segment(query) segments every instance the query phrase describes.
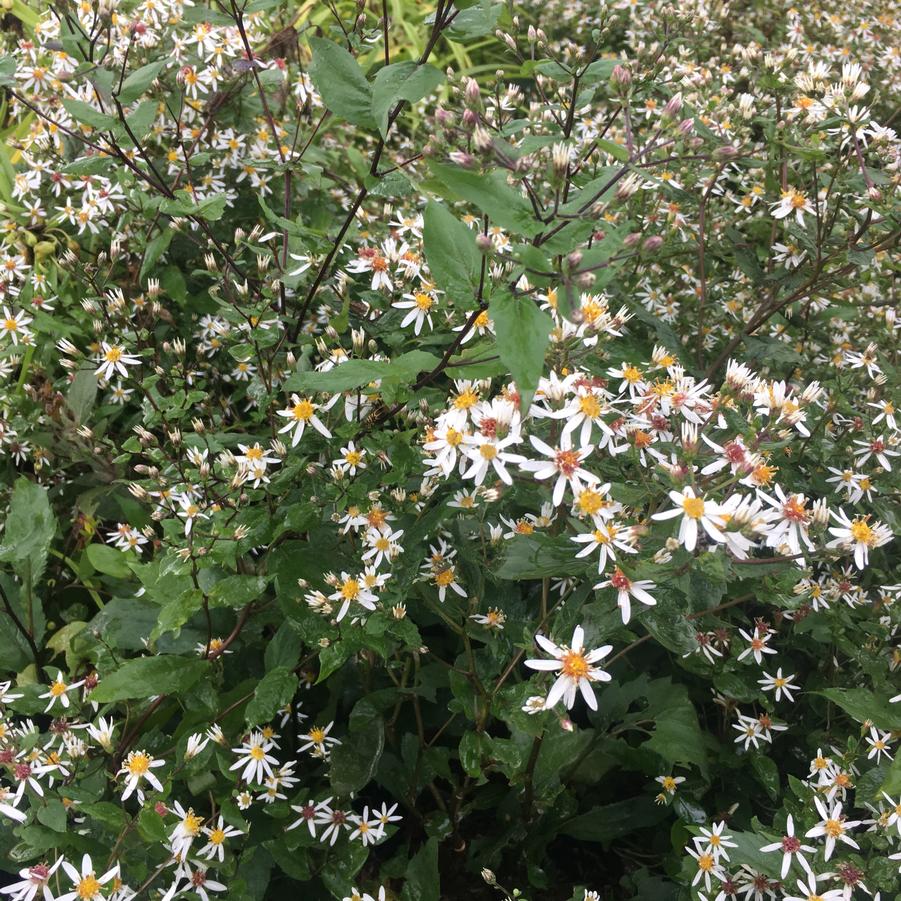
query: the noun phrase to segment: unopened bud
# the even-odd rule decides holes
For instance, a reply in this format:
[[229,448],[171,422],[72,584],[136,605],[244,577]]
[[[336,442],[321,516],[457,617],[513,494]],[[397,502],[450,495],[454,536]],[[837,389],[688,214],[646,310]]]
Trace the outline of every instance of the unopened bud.
[[618,64],[614,68],[610,76],[610,84],[617,92],[625,94],[631,86],[632,78],[630,70],[623,66]]
[[644,241],[641,248],[643,253],[652,253],[659,249],[664,242],[662,237],[658,236],[651,236]]
[[680,114],[682,107],[682,99],[681,94],[676,94],[666,104],[663,111],[663,116],[670,119],[675,119]]
[[485,234],[479,234],[476,238],[476,244],[481,253],[490,253],[494,247],[491,238]]

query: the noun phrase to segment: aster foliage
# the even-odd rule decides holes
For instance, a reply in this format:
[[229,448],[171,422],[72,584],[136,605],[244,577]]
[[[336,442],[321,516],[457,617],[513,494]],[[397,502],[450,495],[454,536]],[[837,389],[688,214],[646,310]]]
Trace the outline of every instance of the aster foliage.
[[895,895],[901,854],[898,519],[897,288],[901,146],[893,127],[901,82],[900,20],[879,2],[808,6],[567,0],[291,3],[286,0],[91,0],[46,4],[6,2],[0,75],[0,493],[0,845],[12,901],[336,898],[345,901],[437,901],[441,898],[844,900]]

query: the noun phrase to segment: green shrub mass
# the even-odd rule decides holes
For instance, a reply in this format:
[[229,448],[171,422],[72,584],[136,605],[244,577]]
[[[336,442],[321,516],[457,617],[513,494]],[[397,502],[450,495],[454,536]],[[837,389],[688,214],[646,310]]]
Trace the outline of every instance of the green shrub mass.
[[901,584],[893,535],[899,524],[898,332],[901,18],[889,2],[812,3],[633,0],[1,0],[0,67],[0,859],[2,894],[14,901],[227,900],[829,901],[897,897],[901,856]]

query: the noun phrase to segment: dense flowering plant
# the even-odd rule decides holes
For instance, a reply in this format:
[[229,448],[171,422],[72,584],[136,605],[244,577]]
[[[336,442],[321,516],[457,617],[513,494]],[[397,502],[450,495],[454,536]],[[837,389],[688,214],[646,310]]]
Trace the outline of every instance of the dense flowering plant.
[[5,55],[0,58],[0,468],[5,512],[0,543],[0,847],[11,901],[334,898],[373,901],[485,898],[827,901],[896,896],[901,848],[901,603],[893,534],[899,523],[897,252],[901,225],[901,145],[893,128],[901,82],[901,21],[887,3],[856,0],[830,5],[484,0],[290,2],[286,0],[3,0]]

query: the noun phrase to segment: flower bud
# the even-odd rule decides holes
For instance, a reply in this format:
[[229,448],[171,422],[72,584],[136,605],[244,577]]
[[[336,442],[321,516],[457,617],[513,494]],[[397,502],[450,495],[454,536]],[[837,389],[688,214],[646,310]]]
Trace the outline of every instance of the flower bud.
[[610,76],[610,84],[616,92],[624,95],[628,93],[632,80],[632,76],[630,70],[618,63],[614,68]]
[[665,106],[662,114],[665,118],[674,119],[678,117],[682,108],[682,99],[681,94],[678,93],[669,100]]
[[662,237],[658,236],[651,236],[644,241],[641,248],[643,253],[652,253],[659,249],[664,242]]

